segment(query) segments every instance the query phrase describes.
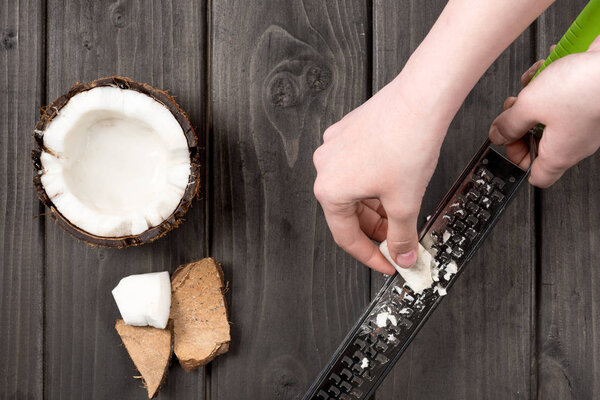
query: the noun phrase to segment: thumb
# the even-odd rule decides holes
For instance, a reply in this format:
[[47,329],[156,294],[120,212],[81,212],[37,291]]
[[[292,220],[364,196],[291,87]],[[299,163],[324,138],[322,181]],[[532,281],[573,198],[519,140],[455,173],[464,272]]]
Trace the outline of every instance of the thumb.
[[406,214],[390,212],[384,203],[388,218],[387,242],[391,257],[401,268],[409,268],[414,265],[417,259],[418,236],[416,228],[417,222],[417,213],[410,213]]
[[530,101],[526,101],[524,94],[528,94],[525,92],[532,92],[529,86],[522,90],[514,104],[499,115],[492,124],[489,133],[489,138],[494,144],[503,145],[515,142],[519,139],[539,121],[532,117],[534,113],[530,105]]
[[530,184],[542,188],[547,188],[557,181],[572,164],[566,161],[560,150],[552,143],[552,139],[556,134],[549,125],[545,130],[538,147],[538,155],[532,165],[529,180]]

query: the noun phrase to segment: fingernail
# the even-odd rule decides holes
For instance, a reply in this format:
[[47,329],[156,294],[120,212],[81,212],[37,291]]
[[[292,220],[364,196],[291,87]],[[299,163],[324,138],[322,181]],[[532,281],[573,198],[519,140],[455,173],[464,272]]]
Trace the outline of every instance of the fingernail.
[[413,265],[415,264],[417,256],[416,255],[416,251],[412,250],[408,252],[403,254],[398,254],[396,258],[396,262],[400,267],[405,268],[409,268]]
[[489,137],[492,142],[493,143],[497,145],[502,145],[505,143],[505,139],[503,137],[500,133],[496,125],[492,125],[489,132]]

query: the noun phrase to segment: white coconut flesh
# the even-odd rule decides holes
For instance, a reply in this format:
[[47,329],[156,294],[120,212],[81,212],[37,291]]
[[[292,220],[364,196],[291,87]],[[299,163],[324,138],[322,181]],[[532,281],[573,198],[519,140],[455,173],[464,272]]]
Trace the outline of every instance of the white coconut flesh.
[[395,268],[405,281],[408,286],[416,293],[420,293],[425,289],[431,287],[433,283],[432,272],[432,262],[433,258],[431,254],[419,243],[418,247],[417,260],[413,266],[409,268],[402,268],[392,259],[386,240],[380,244],[380,251]]
[[142,326],[152,326],[163,330],[167,326],[170,311],[171,299],[171,285],[168,271],[159,272],[133,275],[128,276],[122,279],[112,292],[114,298],[123,319],[127,325]]
[[78,228],[93,235],[105,237],[119,237],[139,234],[161,223],[173,213],[182,199],[188,184],[191,167],[187,141],[182,128],[170,111],[163,105],[149,96],[133,90],[105,86],[91,89],[74,95],[52,120],[43,133],[44,150],[41,155],[42,173],[41,181],[48,196],[61,214]]

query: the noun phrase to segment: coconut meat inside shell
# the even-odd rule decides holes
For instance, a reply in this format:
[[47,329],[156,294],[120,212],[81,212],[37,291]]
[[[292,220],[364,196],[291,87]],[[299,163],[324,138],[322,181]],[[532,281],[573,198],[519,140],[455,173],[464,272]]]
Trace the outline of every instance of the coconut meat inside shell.
[[90,234],[105,237],[119,237],[139,234],[152,227],[160,224],[174,212],[184,194],[190,175],[190,158],[187,140],[181,127],[171,112],[163,105],[151,97],[137,91],[109,86],[101,86],[76,94],[59,111],[50,122],[43,134],[44,150],[41,155],[42,171],[41,181],[47,194],[58,211],[75,226]]

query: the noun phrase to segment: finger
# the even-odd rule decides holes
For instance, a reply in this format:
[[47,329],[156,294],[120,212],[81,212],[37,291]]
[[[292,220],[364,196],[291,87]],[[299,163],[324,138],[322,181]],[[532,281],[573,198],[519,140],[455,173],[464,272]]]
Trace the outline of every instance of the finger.
[[595,39],[590,45],[587,51],[591,52],[596,51],[600,51],[600,35],[598,35]]
[[388,223],[387,218],[383,217],[376,211],[362,203],[358,203],[357,208],[357,213],[361,230],[370,238],[379,242],[382,242],[386,238]]
[[489,135],[490,140],[495,144],[499,145],[503,145],[517,141],[530,129],[538,123],[533,116],[532,110],[528,107],[526,102],[519,97],[512,107],[503,112],[495,119],[490,128]]
[[361,229],[358,217],[354,209],[350,209],[340,212],[339,210],[333,211],[324,208],[325,217],[335,240],[338,245],[360,262],[377,271],[390,275],[392,275],[395,271],[394,267],[389,263],[381,253],[378,248],[365,234]]
[[386,239],[391,256],[400,267],[407,268],[411,267],[416,262],[417,256],[418,237],[416,228],[417,222],[417,213],[405,213],[404,211],[394,212],[394,206],[388,206],[384,200],[382,203],[388,212],[388,226]]
[[541,188],[548,188],[558,180],[564,173],[566,169],[559,168],[550,160],[546,157],[538,156],[535,160],[532,167],[529,179],[531,185]]
[[517,97],[513,96],[509,96],[505,101],[503,105],[503,111],[505,111],[513,106],[517,99]]
[[557,181],[572,164],[565,162],[561,151],[551,146],[548,138],[554,136],[551,131],[551,127],[546,127],[544,134],[539,144],[538,152],[538,156],[535,160],[532,166],[529,181],[532,185],[542,188],[547,188]]
[[377,213],[383,217],[387,218],[387,215],[381,203],[378,199],[366,199],[362,201],[362,202],[370,208],[377,212]]
[[549,52],[552,53],[556,47],[556,44],[554,44],[549,47]]
[[506,155],[511,161],[525,171],[529,166],[531,161],[530,156],[529,148],[524,141],[520,140],[510,144],[506,145]]
[[542,59],[537,61],[531,66],[529,68],[521,77],[521,82],[523,87],[527,86],[537,71],[541,66],[544,62],[545,60]]

